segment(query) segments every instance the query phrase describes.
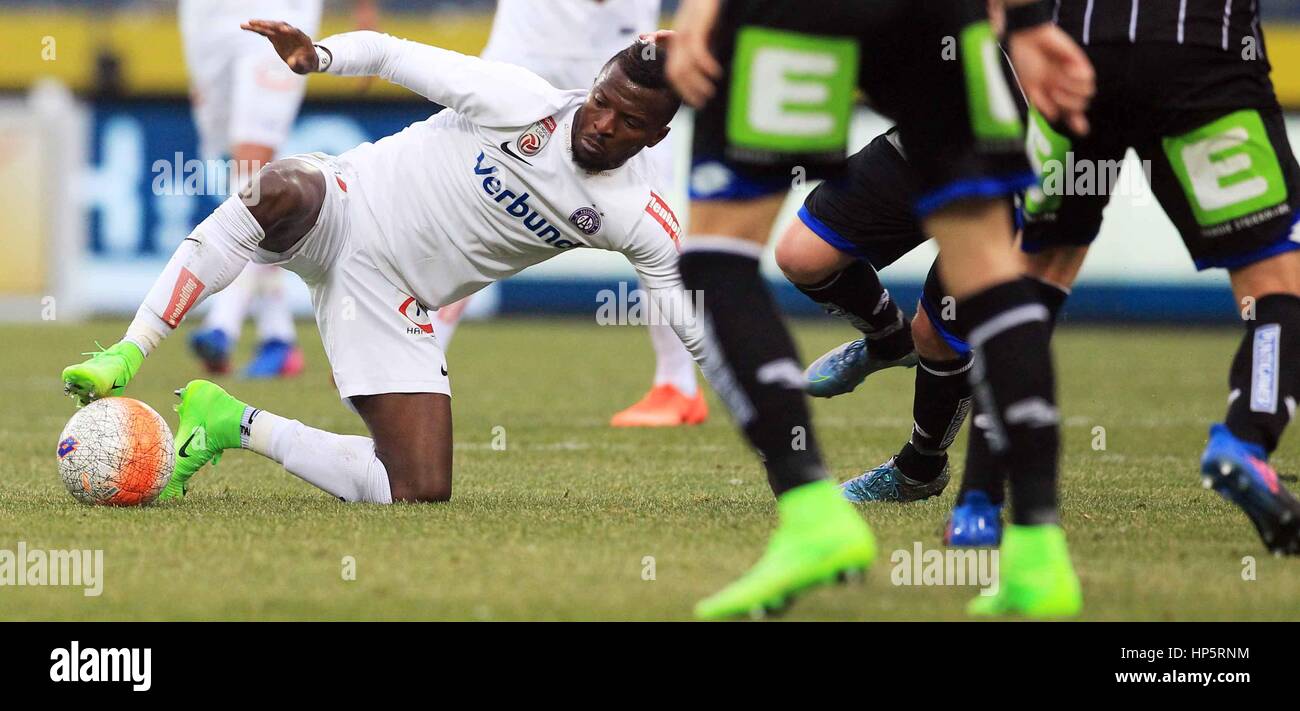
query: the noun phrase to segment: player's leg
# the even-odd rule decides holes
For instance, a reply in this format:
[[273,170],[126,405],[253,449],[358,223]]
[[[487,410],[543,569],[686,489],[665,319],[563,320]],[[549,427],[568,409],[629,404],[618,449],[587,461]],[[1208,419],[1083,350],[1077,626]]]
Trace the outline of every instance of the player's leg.
[[847,498],[856,502],[922,500],[942,493],[950,479],[947,451],[962,427],[971,406],[971,392],[967,377],[972,364],[970,347],[943,320],[944,312],[951,312],[954,305],[941,286],[936,262],[927,277],[923,295],[912,323],[912,335],[919,361],[915,376],[913,407],[914,424],[909,439],[896,454],[880,465],[842,484],[841,488]]
[[[1228,268],[1245,331],[1229,371],[1229,404],[1223,424],[1214,424],[1200,464],[1204,483],[1243,509],[1270,551],[1300,555],[1300,502],[1280,483],[1268,460],[1293,416],[1300,393],[1300,251],[1300,243],[1293,241],[1300,230],[1300,169],[1287,139],[1284,121],[1270,95],[1249,103],[1260,106],[1225,113],[1221,110],[1181,110],[1158,140],[1139,146],[1139,152],[1150,161],[1152,189],[1181,234],[1198,268]],[[1243,71],[1233,65],[1225,71]]]
[[[195,472],[226,449],[248,447],[281,463],[288,471],[348,501],[445,500],[451,493],[450,389],[445,360],[433,337],[428,312],[382,277],[372,258],[363,250],[346,248],[353,234],[367,234],[376,228],[365,209],[354,210],[333,179],[324,181],[328,192],[319,222],[297,248],[266,240],[281,256],[286,268],[302,274],[310,287],[317,321],[340,397],[361,415],[373,437],[343,436],[317,430],[240,403],[207,381],[194,381],[181,392],[181,423],[176,432],[178,448],[174,473],[161,499],[183,496]],[[333,163],[302,160],[319,175],[335,169]]]
[[709,334],[717,353],[709,379],[760,456],[777,499],[780,522],[765,555],[742,579],[697,605],[696,615],[710,620],[782,607],[800,590],[867,567],[875,557],[874,539],[863,521],[830,482],[818,448],[802,389],[803,379],[795,347],[758,269],[765,239],[784,197],[783,193],[757,200],[691,203],[692,230],[680,263],[685,288],[702,291]]
[[658,427],[700,424],[708,418],[708,407],[703,392],[698,386],[694,360],[672,328],[665,324],[653,323],[646,325],[655,359],[655,370],[651,390],[634,404],[611,416],[610,425],[614,427]]
[[[843,162],[853,95],[856,41],[824,36],[830,26],[835,34],[855,25],[834,15],[855,15],[863,6],[836,5],[815,18],[791,3],[727,3],[712,34],[712,51],[731,75],[718,84],[719,95],[695,115],[690,229],[679,267],[687,289],[702,292],[706,331],[715,355],[708,378],[761,458],[777,500],[779,524],[764,555],[743,577],[696,606],[696,615],[711,620],[780,606],[805,589],[834,580],[839,575],[867,567],[875,558],[875,543],[869,528],[828,478],[812,428],[797,351],[759,271],[759,259],[782,201],[796,176],[818,177],[818,167]],[[816,111],[815,134],[765,122],[760,117],[781,112],[782,93],[768,78],[798,71],[795,67],[763,69],[759,60],[775,56],[802,66],[805,61],[832,71],[811,78],[828,101]],[[791,172],[796,165],[808,172]]]
[[[941,253],[940,278],[955,302],[956,322],[974,354],[969,376],[973,395],[990,421],[989,442],[993,453],[1006,464],[1010,474],[1013,523],[1002,536],[999,593],[974,600],[968,609],[975,614],[1023,614],[1046,617],[1078,614],[1082,602],[1079,584],[1070,559],[1057,508],[1059,422],[1049,345],[1048,312],[1027,280],[1014,247],[1011,196],[1035,180],[1023,152],[1024,126],[1017,113],[1009,73],[987,60],[998,52],[984,3],[923,3],[928,12],[912,13],[907,29],[876,37],[867,90],[884,110],[897,116],[902,142],[922,184],[916,207],[926,233],[936,239]],[[943,61],[928,48],[954,38],[959,61]]]
[[305,365],[303,352],[297,342],[297,335],[293,315],[285,289],[286,274],[281,268],[267,265],[252,264],[244,271],[253,273],[256,291],[256,299],[253,304],[258,340],[258,345],[253,358],[243,371],[246,378],[257,378],[292,377],[302,372]]
[[[392,393],[355,397],[352,401],[372,436],[343,435],[321,430],[244,403],[209,381],[195,380],[179,391],[178,458],[216,462],[230,449],[248,449],[279,463],[290,473],[344,501],[388,504],[397,501],[422,502],[447,501],[451,494],[451,422],[450,397],[441,393]],[[162,499],[174,498],[188,489],[188,482],[168,492]]]
[[[245,318],[257,294],[259,287],[259,269],[271,269],[250,264],[228,287],[208,300],[208,311],[200,328],[190,335],[189,342],[191,349],[210,374],[224,374],[230,371],[230,356],[240,336]],[[247,181],[274,158],[274,149],[267,146],[240,144],[231,149],[232,169],[226,177],[233,193],[238,193]],[[222,135],[228,135],[229,126],[222,126]],[[227,81],[233,83],[235,77],[228,77]],[[226,107],[227,116],[231,109]]]
[[[231,153],[238,166],[269,161],[288,138],[305,94],[306,78],[295,74],[284,64],[266,42],[255,42],[259,39],[244,32],[240,39],[241,51],[233,63],[230,120]],[[253,273],[255,298],[251,301],[259,339],[253,359],[245,369],[246,377],[263,378],[296,375],[303,367],[303,355],[298,345],[290,307],[281,284],[285,274],[275,268],[265,268]],[[308,32],[318,23],[319,7],[313,12],[309,6],[304,6],[301,21],[308,22],[308,26],[296,25]]]
[[[669,324],[651,323],[647,327],[655,361],[655,368],[651,390],[637,402],[612,416],[610,424],[617,427],[692,425],[704,422],[708,416],[708,407],[703,392],[698,385],[696,363]],[[655,146],[645,151],[655,170],[661,190],[673,191],[675,185],[676,135],[675,131]]]
[[149,291],[122,340],[83,363],[67,367],[63,373],[65,391],[84,402],[111,394],[120,394],[150,352],[179,325],[188,312],[212,294],[227,288],[260,249],[273,254],[284,254],[293,249],[315,224],[327,192],[322,172],[301,160],[289,159],[269,164],[240,194],[227,199],[183,240]]
[[910,206],[916,193],[916,177],[905,157],[895,129],[890,129],[849,158],[846,177],[824,182],[808,195],[794,222],[779,241],[776,252],[777,263],[798,289],[833,315],[843,318],[864,334],[862,339],[846,343],[816,359],[806,372],[809,394],[820,397],[831,397],[851,391],[871,372],[890,366],[912,367],[915,363],[909,325],[903,312],[880,283],[877,272],[928,239],[921,231]]

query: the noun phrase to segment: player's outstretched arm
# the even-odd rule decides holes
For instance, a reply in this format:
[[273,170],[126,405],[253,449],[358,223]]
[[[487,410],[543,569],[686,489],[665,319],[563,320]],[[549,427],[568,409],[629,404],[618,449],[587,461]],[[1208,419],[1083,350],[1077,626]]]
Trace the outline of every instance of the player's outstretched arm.
[[628,260],[636,270],[655,323],[670,325],[708,379],[710,371],[707,367],[714,359],[707,349],[704,331],[702,305],[697,296],[684,288],[678,269],[678,243],[681,237],[679,224],[674,214],[661,199],[654,195],[641,220],[618,249]]
[[251,20],[241,24],[242,29],[260,34],[269,40],[279,55],[296,74],[306,74],[320,70],[317,51],[310,37],[297,28],[285,22],[265,20]]
[[310,38],[292,26],[280,22],[250,21],[243,28],[267,37],[293,70],[300,73],[315,71],[344,76],[377,76],[407,88],[439,104],[453,109],[482,126],[502,128],[524,126],[554,113],[565,105],[565,95],[532,72],[514,65],[490,61],[372,31],[354,31],[326,37],[313,44]]

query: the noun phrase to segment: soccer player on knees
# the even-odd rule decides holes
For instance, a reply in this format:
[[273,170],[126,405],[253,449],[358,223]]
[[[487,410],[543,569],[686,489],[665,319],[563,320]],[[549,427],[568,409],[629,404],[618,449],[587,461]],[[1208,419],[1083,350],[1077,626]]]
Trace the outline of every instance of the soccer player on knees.
[[698,363],[706,364],[703,334],[677,276],[677,218],[651,186],[652,171],[642,150],[662,140],[681,102],[663,77],[666,51],[644,52],[637,42],[611,58],[591,90],[560,91],[520,66],[491,62],[373,32],[350,32],[313,43],[307,35],[283,22],[249,21],[244,28],[267,37],[293,71],[384,77],[449,108],[396,134],[336,156],[309,153],[272,162],[239,196],[227,200],[184,240],[147,296],[122,341],[63,372],[65,390],[83,402],[122,391],[145,359],[199,302],[229,285],[249,262],[283,265],[301,276],[312,291],[317,321],[341,398],[360,414],[372,437],[347,436],[325,432],[245,404],[208,381],[193,381],[179,391],[176,468],[162,499],[183,496],[196,470],[228,449],[247,448],[281,463],[287,471],[348,502],[445,501],[452,495],[451,407],[447,363],[433,335],[428,309],[450,304],[485,286],[570,249],[588,247],[620,252],[632,263],[651,298]]

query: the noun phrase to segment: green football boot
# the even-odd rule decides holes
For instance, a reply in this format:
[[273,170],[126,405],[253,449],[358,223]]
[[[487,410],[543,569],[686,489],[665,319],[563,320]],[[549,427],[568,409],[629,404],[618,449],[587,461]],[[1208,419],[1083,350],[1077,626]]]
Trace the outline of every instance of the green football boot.
[[180,417],[175,437],[175,464],[172,477],[159,497],[159,501],[184,497],[190,479],[205,464],[211,460],[214,465],[219,461],[223,450],[241,448],[240,426],[246,405],[227,393],[223,388],[209,381],[195,379],[176,392],[182,401],[175,407]]
[[1082,595],[1079,581],[1071,563],[1063,531],[1059,525],[1012,525],[1007,527],[1002,540],[1000,551],[998,588],[995,594],[977,597],[968,604],[967,613],[976,616],[993,616],[1018,615],[1031,618],[1046,619],[1074,617],[1082,610]]
[[65,393],[84,405],[103,397],[121,395],[125,387],[138,371],[144,359],[144,355],[136,344],[126,341],[120,341],[109,348],[82,355],[92,355],[90,359],[82,363],[66,367],[62,373]]
[[876,547],[871,530],[852,505],[843,499],[835,485],[828,481],[818,481],[791,489],[778,498],[779,523],[762,558],[741,578],[718,593],[698,603],[695,609],[696,617],[703,620],[716,620],[748,615],[757,618],[783,610],[798,595],[816,586],[859,578],[875,559]]

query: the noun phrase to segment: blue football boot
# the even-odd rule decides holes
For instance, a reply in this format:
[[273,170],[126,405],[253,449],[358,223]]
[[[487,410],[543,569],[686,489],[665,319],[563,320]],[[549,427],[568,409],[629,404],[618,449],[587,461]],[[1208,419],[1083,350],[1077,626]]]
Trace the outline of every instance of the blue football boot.
[[956,547],[997,547],[1001,541],[1001,505],[994,505],[985,491],[972,490],[965,493],[958,504],[953,510],[944,535],[944,545]]
[[261,379],[295,376],[302,372],[305,362],[302,351],[296,344],[276,339],[267,339],[260,344],[252,360],[247,367],[244,374],[246,378]]
[[196,356],[200,359],[208,373],[216,375],[227,374],[230,370],[230,355],[232,348],[231,340],[225,332],[219,329],[212,328],[198,330],[190,336],[189,345]]
[[895,360],[885,360],[871,356],[868,340],[862,338],[842,345],[826,353],[811,364],[805,372],[807,394],[815,397],[830,398],[853,391],[867,376],[874,372],[891,367],[916,367],[919,358],[914,350]]
[[919,482],[905,476],[896,464],[895,458],[891,457],[885,463],[841,484],[840,489],[844,497],[853,502],[860,503],[879,501],[906,502],[922,500],[940,494],[951,479],[946,461],[938,477],[929,482]]
[[1275,471],[1267,462],[1267,454],[1260,445],[1239,439],[1222,424],[1213,424],[1210,429],[1209,441],[1201,461],[1202,481],[1205,488],[1211,488],[1243,510],[1253,523],[1266,547],[1275,554],[1300,555],[1300,502],[1281,485]]

